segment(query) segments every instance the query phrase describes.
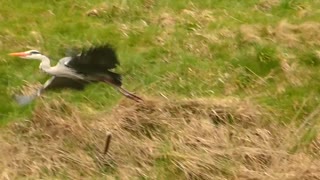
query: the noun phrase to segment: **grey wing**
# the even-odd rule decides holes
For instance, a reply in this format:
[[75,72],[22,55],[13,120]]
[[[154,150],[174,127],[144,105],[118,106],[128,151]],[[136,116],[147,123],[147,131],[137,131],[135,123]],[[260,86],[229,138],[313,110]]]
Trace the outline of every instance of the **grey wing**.
[[78,48],[73,47],[75,48],[67,48],[65,52],[65,56],[72,57],[78,55],[76,54],[80,54],[78,53],[82,50]]
[[63,57],[65,58],[61,58],[58,62],[58,64],[63,65],[65,65],[73,58],[69,57]]
[[68,78],[64,77],[57,77],[55,76],[50,79],[44,84],[43,90],[56,89],[71,88],[69,89],[83,90],[87,84],[91,83],[90,82],[81,80]]

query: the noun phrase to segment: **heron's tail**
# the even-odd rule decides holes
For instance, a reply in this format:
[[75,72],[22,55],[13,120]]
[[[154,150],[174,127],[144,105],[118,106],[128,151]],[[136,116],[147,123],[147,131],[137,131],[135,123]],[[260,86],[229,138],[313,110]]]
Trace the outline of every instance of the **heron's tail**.
[[122,79],[121,75],[110,71],[107,71],[107,75],[108,77],[106,78],[110,79],[109,81],[113,84],[120,87],[122,84]]

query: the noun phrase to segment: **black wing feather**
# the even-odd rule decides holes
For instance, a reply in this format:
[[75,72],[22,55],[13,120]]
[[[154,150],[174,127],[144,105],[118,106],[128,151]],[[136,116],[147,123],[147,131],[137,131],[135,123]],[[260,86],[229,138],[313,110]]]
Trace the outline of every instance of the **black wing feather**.
[[90,74],[105,73],[107,69],[108,70],[111,69],[116,68],[116,66],[120,64],[117,57],[115,50],[108,44],[98,46],[89,48],[88,50],[83,50],[80,56],[73,56],[72,59],[65,65],[75,70],[79,73],[86,74]]

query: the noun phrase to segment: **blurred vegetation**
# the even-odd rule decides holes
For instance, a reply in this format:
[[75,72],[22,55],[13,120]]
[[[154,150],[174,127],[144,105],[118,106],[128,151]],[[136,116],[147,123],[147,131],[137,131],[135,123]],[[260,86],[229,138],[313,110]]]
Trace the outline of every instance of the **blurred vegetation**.
[[[184,0],[178,1],[128,0],[57,1],[39,0],[28,2],[17,0],[6,1],[1,0],[0,15],[0,99],[2,103],[0,109],[1,123],[30,117],[36,102],[26,107],[18,107],[11,97],[27,84],[44,83],[48,77],[38,70],[39,62],[13,58],[8,56],[9,52],[37,49],[49,56],[54,64],[62,57],[68,48],[79,47],[87,47],[94,44],[107,42],[116,46],[121,65],[118,71],[124,74],[124,86],[144,96],[160,96],[160,93],[170,98],[215,97],[231,96],[251,99],[280,113],[279,121],[289,122],[295,117],[298,109],[302,109],[296,118],[301,120],[319,104],[320,87],[319,82],[320,43],[319,32],[320,2],[310,0],[298,1],[287,0],[277,1],[264,1],[258,0],[238,1],[234,0],[228,1],[207,0],[203,1]],[[89,86],[85,92],[64,91],[59,93],[52,92],[45,95],[52,98],[60,96],[80,107],[90,106],[99,109],[111,108],[122,97],[113,89],[103,84]]]

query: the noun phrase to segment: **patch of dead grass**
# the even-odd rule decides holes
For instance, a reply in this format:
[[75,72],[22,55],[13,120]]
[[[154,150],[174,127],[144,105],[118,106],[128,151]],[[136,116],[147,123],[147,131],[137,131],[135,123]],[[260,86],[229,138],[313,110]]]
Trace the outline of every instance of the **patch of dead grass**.
[[260,0],[259,4],[258,2],[257,5],[254,7],[262,11],[268,11],[277,6],[280,5],[280,0]]
[[261,41],[261,27],[260,27],[256,25],[244,25],[240,26],[240,34],[244,42],[255,43],[260,43]]
[[[320,161],[311,157],[305,153],[289,154],[288,149],[292,140],[293,127],[286,127],[267,121],[272,117],[260,107],[251,102],[237,99],[220,99],[168,100],[151,99],[142,104],[135,104],[126,100],[117,105],[112,112],[98,112],[89,118],[84,112],[61,99],[55,100],[45,103],[41,102],[34,112],[33,116],[29,121],[13,123],[5,130],[1,132],[0,140],[1,144],[0,167],[2,177],[16,178],[31,177],[29,178],[67,177],[76,179],[94,177],[104,175],[110,178],[117,176],[123,179],[131,179],[135,177],[143,177],[156,178],[159,174],[172,174],[189,179],[219,179],[230,178],[251,179],[272,178],[276,179],[300,177],[305,178],[316,177],[320,175],[316,167],[320,165]],[[102,156],[106,132],[112,132],[111,146],[107,156]],[[156,162],[162,162],[166,165],[162,165]]]
[[[262,40],[269,40],[278,44],[284,47],[297,48],[301,47],[301,45],[316,46],[320,46],[320,23],[316,22],[309,21],[299,24],[294,24],[290,23],[286,20],[283,20],[273,26],[263,26],[255,24],[251,24],[243,25],[239,27],[239,33],[242,41],[247,42],[261,43]],[[233,34],[232,33],[227,32],[222,34],[223,35]],[[235,38],[232,35],[231,38]]]
[[28,95],[32,95],[37,92],[37,90],[43,85],[39,82],[34,83],[26,82],[25,82],[23,86],[20,88],[19,88],[18,92],[19,90],[19,94]]
[[157,36],[156,41],[157,41],[156,44],[161,45],[161,46],[165,44],[167,40],[171,38],[171,35],[175,32],[176,20],[175,15],[173,12],[169,12],[163,12],[159,14],[161,15],[150,19],[153,24],[159,24],[162,29],[161,33]]
[[298,62],[298,60],[296,56],[292,54],[282,53],[283,54],[279,54],[278,57],[279,58],[282,71],[283,72],[286,79],[287,80],[279,84],[281,90],[279,91],[284,91],[285,89],[286,88],[281,88],[285,83],[286,85],[286,83],[296,87],[300,87],[308,83],[312,77],[312,72],[308,71],[305,70],[305,68],[300,66]]
[[89,16],[100,16],[108,11],[111,11],[112,6],[111,6],[106,3],[103,3],[99,4],[94,7],[86,12],[86,15]]
[[286,21],[287,20],[282,20],[278,25],[273,28],[269,28],[269,33],[273,39],[287,47],[299,47],[300,44],[306,44],[311,46],[320,45],[320,23],[314,22],[306,22],[299,24],[292,24]]
[[183,9],[179,15],[179,19],[181,23],[195,23],[199,25],[200,26],[204,26],[208,25],[208,24],[216,21],[215,16],[214,18],[212,10],[205,9],[191,8],[189,9]]
[[296,57],[292,55],[284,54],[283,54],[279,56],[281,68],[284,73],[284,74],[286,78],[289,82],[289,83],[293,85],[298,86],[302,85],[303,74],[299,73],[298,69],[298,65],[296,61],[295,60]]

